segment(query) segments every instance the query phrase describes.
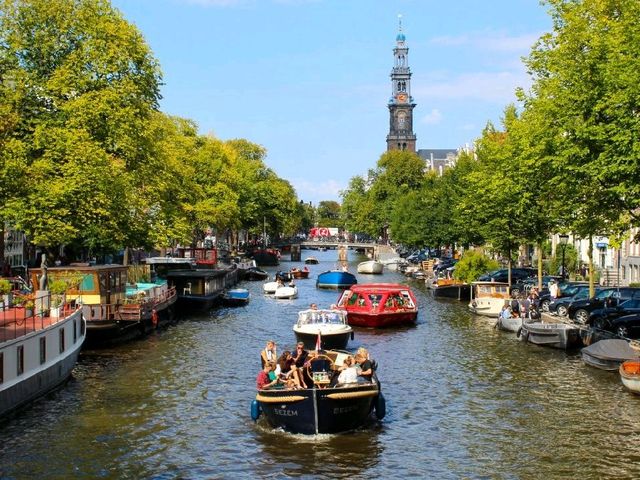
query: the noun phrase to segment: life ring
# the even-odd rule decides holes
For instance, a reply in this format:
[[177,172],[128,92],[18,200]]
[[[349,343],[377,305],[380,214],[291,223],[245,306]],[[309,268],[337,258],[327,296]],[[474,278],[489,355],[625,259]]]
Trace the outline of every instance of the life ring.
[[154,309],[153,308],[151,317],[153,328],[157,327],[158,323],[158,315],[156,310]]

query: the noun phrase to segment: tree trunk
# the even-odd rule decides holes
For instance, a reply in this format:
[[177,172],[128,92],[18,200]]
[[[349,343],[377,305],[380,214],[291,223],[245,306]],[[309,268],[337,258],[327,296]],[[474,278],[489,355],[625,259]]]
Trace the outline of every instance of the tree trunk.
[[129,266],[129,251],[128,247],[125,247],[124,250],[123,261],[123,265],[127,266],[128,264]]
[[588,252],[589,266],[589,296],[592,297],[595,295],[594,273],[593,254],[593,237],[590,233],[589,238]]

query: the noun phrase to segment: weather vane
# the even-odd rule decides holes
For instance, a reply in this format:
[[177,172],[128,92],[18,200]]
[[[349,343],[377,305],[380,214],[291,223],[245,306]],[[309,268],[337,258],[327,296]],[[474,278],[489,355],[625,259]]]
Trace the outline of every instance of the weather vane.
[[398,14],[399,26],[399,32],[403,31],[402,30],[402,14]]

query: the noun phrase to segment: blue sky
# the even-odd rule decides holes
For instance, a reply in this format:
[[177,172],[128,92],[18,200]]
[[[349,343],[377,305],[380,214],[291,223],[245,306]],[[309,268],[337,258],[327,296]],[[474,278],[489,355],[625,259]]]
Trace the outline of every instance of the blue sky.
[[267,165],[294,185],[300,199],[307,201],[340,200],[339,193],[354,175],[365,175],[385,151],[389,122],[387,103],[391,93],[390,77],[399,13],[409,49],[409,65],[412,72],[411,91],[415,101],[414,124],[418,148],[454,148],[473,143],[489,120],[498,125],[505,106],[515,100],[515,87],[527,87],[530,81],[521,60],[541,33],[551,30],[551,18],[537,0],[459,0],[453,1],[403,0],[112,0],[113,5],[140,29],[160,63],[164,77],[162,111],[197,121],[201,134],[212,134],[221,139],[244,138],[264,146],[268,150]]

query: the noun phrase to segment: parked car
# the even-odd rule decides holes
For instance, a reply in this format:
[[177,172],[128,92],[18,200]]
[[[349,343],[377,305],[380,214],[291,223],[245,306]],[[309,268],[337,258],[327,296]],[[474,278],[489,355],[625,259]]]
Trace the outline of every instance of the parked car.
[[573,301],[589,298],[589,285],[584,286],[577,286],[574,294],[570,296],[563,296],[549,301],[547,311],[552,314],[556,314],[560,316],[567,316],[568,311],[568,307]]
[[[587,287],[588,290],[588,284],[580,283],[575,283],[565,282],[559,284],[558,294],[559,292],[558,298],[567,297],[571,297],[577,293],[579,287]],[[545,312],[549,312],[549,305],[552,299],[550,295],[549,289],[547,288],[540,292],[539,293],[539,302],[541,310]]]
[[631,287],[624,287],[620,288],[602,288],[594,297],[573,302],[568,306],[567,311],[569,318],[574,319],[577,323],[586,324],[590,315],[594,310],[606,307],[613,307],[617,305],[622,301],[631,299],[637,296],[640,297],[640,289]]
[[623,301],[616,306],[597,309],[591,312],[587,323],[592,326],[602,321],[611,321],[620,317],[631,314],[640,313],[640,298],[635,298]]
[[594,325],[590,332],[593,336],[593,342],[607,338],[615,338],[640,339],[640,313],[634,313],[636,314],[625,315],[611,320],[605,319],[601,319],[594,321]]
[[[508,280],[508,269],[499,269],[482,275],[478,277],[478,281],[493,281],[506,283]],[[537,275],[537,269],[524,267],[525,268],[511,268],[511,280],[512,284],[530,277]]]

